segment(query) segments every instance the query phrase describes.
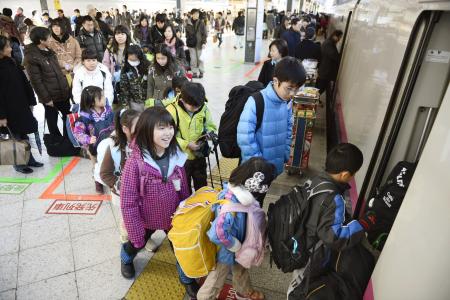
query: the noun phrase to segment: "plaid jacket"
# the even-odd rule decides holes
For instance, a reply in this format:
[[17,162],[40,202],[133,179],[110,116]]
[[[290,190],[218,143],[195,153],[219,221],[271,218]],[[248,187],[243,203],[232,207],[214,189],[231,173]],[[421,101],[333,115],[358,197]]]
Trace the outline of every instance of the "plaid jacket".
[[[173,214],[178,206],[179,202],[187,198],[190,194],[185,173],[184,166],[186,159],[186,154],[178,150],[177,154],[171,156],[169,165],[167,182],[164,182],[158,166],[148,153],[144,153],[144,157],[142,157],[141,152],[136,145],[131,145],[132,153],[125,164],[121,179],[121,208],[124,221],[128,233],[129,239],[135,248],[142,248],[145,244],[145,229],[158,230],[169,230],[171,226],[171,218]],[[176,183],[179,179],[180,189],[176,191]]]

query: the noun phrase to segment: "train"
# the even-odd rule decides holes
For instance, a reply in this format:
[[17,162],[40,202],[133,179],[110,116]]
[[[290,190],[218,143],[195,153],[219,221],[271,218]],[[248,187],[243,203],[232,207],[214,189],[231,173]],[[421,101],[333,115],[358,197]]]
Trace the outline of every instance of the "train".
[[412,1],[398,0],[394,1],[380,0],[353,1],[337,0],[326,9],[330,16],[329,32],[338,28],[344,32],[344,37],[338,47],[341,52],[341,60],[332,100],[333,128],[328,134],[335,135],[336,142],[350,142],[356,144],[364,153],[364,164],[352,183],[353,191],[350,195],[356,218],[364,212],[365,204],[382,185],[393,166],[401,160],[418,164],[398,214],[371,277],[364,296],[365,300],[379,299],[438,300],[450,299],[450,92],[450,1],[421,0]]

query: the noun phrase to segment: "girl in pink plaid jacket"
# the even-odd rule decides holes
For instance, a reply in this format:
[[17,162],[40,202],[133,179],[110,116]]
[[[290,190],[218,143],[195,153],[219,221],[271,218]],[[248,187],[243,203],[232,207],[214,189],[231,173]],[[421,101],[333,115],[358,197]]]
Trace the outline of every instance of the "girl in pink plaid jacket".
[[187,156],[179,148],[175,137],[176,126],[172,117],[164,108],[154,107],[146,110],[142,113],[136,125],[135,134],[135,139],[131,147],[132,153],[126,162],[122,174],[120,192],[122,213],[129,240],[128,242],[123,244],[121,250],[121,273],[126,278],[132,278],[135,274],[133,260],[139,250],[143,248],[153,233],[157,230],[163,230],[167,232],[171,226],[171,218],[179,203],[190,195],[187,183],[184,167]]

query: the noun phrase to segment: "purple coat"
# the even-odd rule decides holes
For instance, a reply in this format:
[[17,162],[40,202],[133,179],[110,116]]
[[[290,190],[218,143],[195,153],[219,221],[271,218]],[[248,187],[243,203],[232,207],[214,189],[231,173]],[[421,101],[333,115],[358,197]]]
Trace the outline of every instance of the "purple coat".
[[[178,206],[179,202],[187,198],[190,194],[185,173],[184,166],[187,156],[180,150],[174,155],[170,157],[167,182],[163,182],[163,179],[159,167],[147,152],[144,152],[144,159],[141,155],[141,152],[137,146],[133,145],[131,155],[127,160],[121,178],[121,208],[124,221],[128,234],[129,239],[135,248],[142,248],[145,244],[145,229],[158,230],[169,230],[171,226],[172,216]],[[179,183],[179,191],[176,191],[177,180]]]

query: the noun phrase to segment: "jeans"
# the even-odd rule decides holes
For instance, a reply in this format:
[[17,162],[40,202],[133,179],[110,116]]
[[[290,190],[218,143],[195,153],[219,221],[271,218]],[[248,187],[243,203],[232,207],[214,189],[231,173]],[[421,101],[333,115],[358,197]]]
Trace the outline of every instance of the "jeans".
[[235,38],[235,47],[238,48],[242,48],[244,45],[244,35],[236,35]]
[[193,48],[189,48],[190,57],[191,61],[190,63],[192,72],[195,74],[202,73],[204,73],[204,64],[202,60],[200,60],[200,58],[202,53],[202,49]]

